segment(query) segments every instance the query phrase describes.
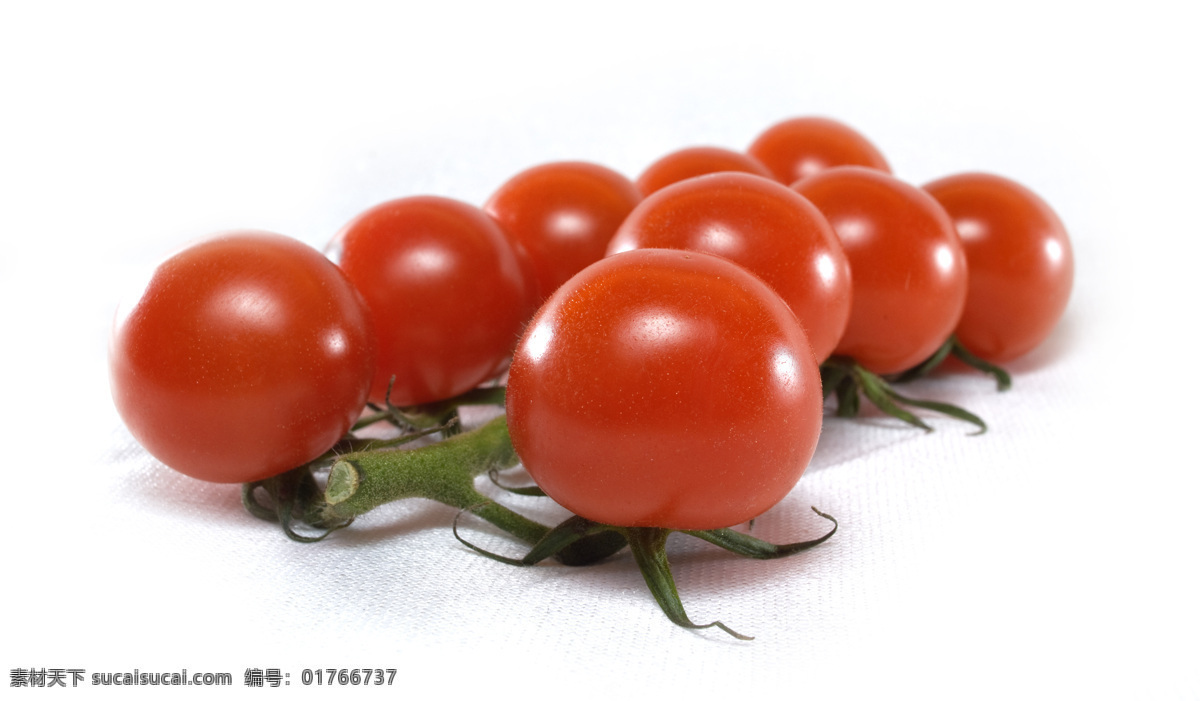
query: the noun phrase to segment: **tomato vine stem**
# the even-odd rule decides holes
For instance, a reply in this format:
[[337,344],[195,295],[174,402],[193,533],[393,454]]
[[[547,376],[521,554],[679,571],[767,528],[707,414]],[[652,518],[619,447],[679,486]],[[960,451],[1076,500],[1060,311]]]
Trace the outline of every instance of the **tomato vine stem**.
[[[474,513],[505,532],[531,545],[540,541],[553,529],[526,517],[486,497],[474,487],[477,476],[517,464],[503,415],[471,430],[416,449],[395,449],[396,443],[410,441],[432,429],[390,440],[357,442],[361,449],[323,459],[330,466],[323,490],[313,475],[321,460],[264,481],[243,485],[243,505],[252,515],[280,523],[287,537],[300,542],[316,542],[333,531],[348,526],[356,517],[386,503],[409,498],[424,498]],[[587,565],[615,553],[627,544],[619,534],[599,534],[593,539],[583,540],[554,555],[564,565]],[[318,535],[302,535],[292,525],[300,522],[319,531]],[[265,505],[256,498],[259,491],[267,493],[271,505]]]

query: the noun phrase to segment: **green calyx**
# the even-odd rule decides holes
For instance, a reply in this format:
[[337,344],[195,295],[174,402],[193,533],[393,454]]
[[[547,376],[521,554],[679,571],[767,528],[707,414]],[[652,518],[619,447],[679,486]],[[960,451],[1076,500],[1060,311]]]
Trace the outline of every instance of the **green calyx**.
[[456,520],[454,536],[467,547],[494,560],[517,566],[532,566],[581,542],[600,543],[606,535],[614,541],[627,542],[652,595],[665,615],[678,626],[690,629],[717,628],[740,640],[753,640],[719,621],[702,624],[694,623],[686,613],[672,574],[666,551],[666,542],[669,535],[676,532],[704,540],[735,554],[755,559],[776,559],[797,553],[825,542],[837,531],[837,520],[813,507],[814,512],[833,523],[833,528],[819,538],[782,545],[777,545],[728,528],[705,530],[679,530],[651,527],[621,527],[597,523],[578,516],[570,517],[551,530],[522,558],[508,558],[486,550],[464,539],[458,532]]
[[924,362],[904,372],[889,377],[890,382],[899,383],[910,381],[929,375],[951,356],[955,357],[970,367],[992,377],[997,382],[997,391],[1005,391],[1011,388],[1012,384],[1011,376],[1004,368],[979,358],[972,353],[953,335],[932,355]]
[[835,356],[825,361],[820,367],[824,397],[836,396],[837,404],[836,415],[840,417],[856,417],[861,409],[861,395],[886,414],[925,431],[933,431],[932,427],[914,413],[904,407],[908,406],[929,410],[972,424],[978,428],[976,435],[986,432],[988,426],[979,416],[953,404],[915,398],[897,392],[888,380],[867,370],[850,358]]

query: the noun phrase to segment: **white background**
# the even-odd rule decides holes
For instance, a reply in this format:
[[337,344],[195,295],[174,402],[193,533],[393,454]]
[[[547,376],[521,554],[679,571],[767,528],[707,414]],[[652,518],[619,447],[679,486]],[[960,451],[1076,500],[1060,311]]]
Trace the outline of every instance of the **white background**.
[[[300,697],[302,668],[396,667],[391,695],[514,693],[518,698],[594,698],[641,688],[751,697],[781,687],[793,698],[1196,698],[1200,696],[1195,354],[1198,53],[1184,3],[946,2],[742,2],[472,3],[5,3],[0,11],[0,304],[2,318],[5,565],[0,666],[22,668],[231,671],[237,687],[210,696]],[[837,515],[843,528],[827,545],[783,562],[743,563],[706,547],[671,541],[683,601],[696,621],[719,619],[758,638],[748,643],[674,628],[656,609],[627,554],[597,567],[513,569],[468,553],[449,535],[450,509],[417,501],[386,507],[319,545],[297,545],[240,510],[237,488],[192,482],[155,463],[127,435],[108,398],[105,344],[113,311],[130,283],[183,242],[228,228],[268,228],[320,246],[352,215],[387,198],[428,192],[480,203],[513,172],[550,159],[592,159],[633,176],[663,152],[700,143],[742,148],[775,120],[818,113],[853,124],[882,148],[898,175],[917,183],[964,169],[993,170],[1041,192],[1066,222],[1077,252],[1077,286],[1065,319],[1045,347],[1014,365],[1015,389],[1001,396],[981,377],[936,378],[913,388],[984,414],[993,430],[981,438],[938,418],[931,436],[879,419],[828,421],[815,460],[793,494],[755,525],[758,535],[780,541],[810,537],[823,528],[810,504]],[[287,691],[241,689],[246,667],[275,667],[291,675]],[[90,687],[61,694],[74,698],[114,691]]]

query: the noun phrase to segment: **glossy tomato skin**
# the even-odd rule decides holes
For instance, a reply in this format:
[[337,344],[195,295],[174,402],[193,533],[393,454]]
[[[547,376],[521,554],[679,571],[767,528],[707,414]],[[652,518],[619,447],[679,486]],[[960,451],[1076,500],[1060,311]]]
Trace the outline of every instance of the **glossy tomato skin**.
[[840,238],[851,267],[853,282],[853,298],[848,326],[834,353],[850,357],[877,374],[887,374],[905,371],[927,359],[948,339],[962,314],[967,292],[967,259],[949,216],[929,193],[877,170],[852,165],[825,170],[793,185],[794,189],[812,201],[825,215]]
[[202,241],[174,255],[158,267],[139,298],[118,314],[110,345],[110,381],[116,407],[134,437],[158,460],[187,475],[212,482],[246,482],[264,479],[318,458],[346,433],[364,408],[375,358],[375,339],[363,301],[342,273],[318,251],[284,236],[260,232],[233,232]]
[[849,126],[838,121],[822,117],[808,116],[788,119],[775,124],[760,134],[748,148],[748,153],[766,166],[780,182],[788,185],[829,168],[846,165],[856,165],[891,173],[890,166],[879,149],[864,136]]
[[576,514],[608,525],[703,529],[731,526],[758,516],[791,491],[811,457],[821,426],[822,403],[819,373],[801,326],[779,297],[759,279],[733,263],[707,254],[663,249],[645,249],[616,254],[588,267],[557,290],[534,318],[518,346],[508,379],[507,412],[513,445],[531,475],[548,495]]
[[1035,192],[1009,179],[988,173],[963,173],[942,178],[924,186],[950,215],[962,240],[971,273],[965,308],[955,331],[958,340],[973,354],[990,362],[1003,363],[1022,356],[1037,347],[1049,335],[1065,311],[1073,284],[1074,258],[1068,235],[1059,217]]
[[851,308],[851,268],[838,237],[820,210],[799,194],[774,180],[744,173],[728,172],[696,177],[670,185],[646,198],[629,216],[609,244],[609,254],[637,248],[669,248],[709,253],[729,259],[763,279],[783,298],[804,326],[816,360],[821,363],[831,354],[846,328]]
[[389,379],[395,377],[390,398],[393,405],[408,406],[442,400],[461,394],[493,376],[510,354],[528,309],[526,282],[516,254],[498,225],[477,207],[445,197],[417,196],[388,201],[366,211],[347,224],[329,245],[329,252],[362,294],[374,320],[379,344],[379,357],[371,391],[372,401],[381,402],[387,397]]
[[711,146],[694,146],[672,152],[661,157],[645,169],[638,177],[635,182],[642,194],[647,196],[671,184],[697,176],[722,172],[742,172],[772,179],[772,173],[761,163],[747,154],[729,149]]
[[624,219],[643,196],[629,178],[607,167],[584,161],[564,161],[541,164],[516,174],[493,193],[484,206],[484,210],[495,219],[527,258],[535,289],[536,301],[540,303],[556,288],[580,270],[603,257],[608,241]]

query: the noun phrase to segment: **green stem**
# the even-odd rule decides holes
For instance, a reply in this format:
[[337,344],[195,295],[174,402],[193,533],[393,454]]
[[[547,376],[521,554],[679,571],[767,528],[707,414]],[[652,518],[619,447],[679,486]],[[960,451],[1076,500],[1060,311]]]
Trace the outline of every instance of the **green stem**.
[[[476,429],[415,450],[375,451],[343,455],[331,466],[323,504],[314,519],[321,524],[340,524],[385,503],[407,498],[426,498],[472,513],[511,535],[531,545],[543,540],[552,529],[491,500],[475,488],[475,477],[485,473],[514,466],[519,461],[512,446],[504,416],[500,416]],[[563,564],[574,566],[590,564],[607,557],[625,546],[624,538],[605,532],[593,538],[585,538],[553,554]]]
[[416,450],[366,451],[346,454],[336,460],[330,470],[322,513],[329,520],[342,520],[360,515],[385,503],[407,498],[427,498],[461,509],[479,509],[489,500],[475,489],[474,478],[491,470],[510,467],[519,462],[510,442],[505,419],[502,415],[474,430]]
[[[313,463],[264,481],[243,485],[243,505],[254,516],[280,523],[287,536],[302,543],[319,540],[332,531],[349,525],[354,518],[386,503],[408,498],[430,499],[476,515],[531,546],[543,540],[552,529],[490,500],[475,488],[477,476],[513,466],[518,462],[503,415],[477,428],[430,445],[410,450],[380,449],[393,441],[364,442],[365,449],[318,461],[325,465],[332,461],[323,494],[312,477]],[[613,554],[627,545],[622,535],[606,532],[583,538],[550,554],[562,563],[573,566],[592,564]],[[316,537],[299,534],[291,525],[295,522],[304,523],[320,532]],[[271,503],[265,506],[257,498],[258,491],[265,492]],[[410,434],[395,441],[407,441],[421,434]]]

